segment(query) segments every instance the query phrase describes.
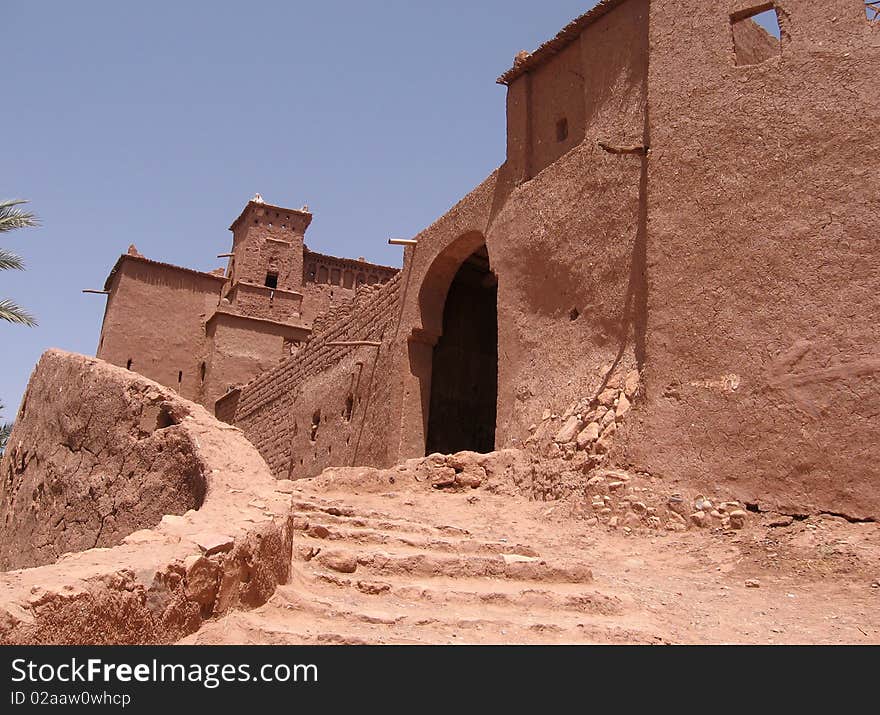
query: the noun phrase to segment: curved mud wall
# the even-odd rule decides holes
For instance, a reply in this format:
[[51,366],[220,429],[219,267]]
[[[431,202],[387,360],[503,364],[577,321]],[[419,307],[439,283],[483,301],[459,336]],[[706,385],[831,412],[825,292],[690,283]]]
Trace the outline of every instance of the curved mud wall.
[[205,467],[190,436],[177,424],[188,411],[187,404],[171,391],[126,370],[95,360],[51,350],[40,359],[25,394],[7,450],[0,465],[0,570],[30,567],[54,562],[62,553],[115,545],[137,529],[155,526],[165,514],[181,514],[200,507],[205,494]]
[[198,405],[182,399],[146,378],[96,359],[51,350],[43,356],[31,380],[8,455],[4,460],[2,550],[7,562],[53,562],[31,568],[0,571],[0,644],[140,644],[173,642],[196,630],[202,622],[233,609],[260,606],[289,578],[292,540],[290,510],[292,483],[274,479],[262,458],[238,429],[217,421]]

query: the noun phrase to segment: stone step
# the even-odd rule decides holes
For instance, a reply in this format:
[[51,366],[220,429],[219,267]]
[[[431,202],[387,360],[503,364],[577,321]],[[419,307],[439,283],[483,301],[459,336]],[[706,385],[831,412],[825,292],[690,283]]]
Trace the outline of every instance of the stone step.
[[321,523],[317,521],[309,521],[309,528],[303,532],[305,536],[311,537],[316,541],[347,543],[361,545],[379,545],[451,553],[484,554],[509,554],[532,557],[539,556],[538,552],[530,546],[523,544],[512,544],[505,541],[491,541],[468,537],[456,538],[401,531],[386,531],[373,528]]
[[422,609],[393,622],[388,619],[355,611],[307,609],[295,604],[284,607],[271,602],[255,611],[234,613],[208,624],[184,643],[347,644],[469,644],[501,644],[511,642],[550,643],[655,643],[663,639],[639,627],[622,627],[609,620],[605,622],[590,621],[566,622],[545,614],[530,615],[524,610],[513,611],[506,618],[443,614]]
[[426,640],[404,633],[392,633],[385,624],[371,624],[307,612],[297,613],[265,606],[255,611],[247,612],[236,612],[207,623],[196,633],[181,641],[182,645],[234,644],[291,645],[357,645],[380,644],[424,644]]
[[416,600],[404,589],[395,589],[376,596],[366,596],[353,589],[328,591],[319,587],[314,589],[300,588],[278,592],[270,603],[273,607],[313,613],[317,615],[403,628],[416,627],[430,624],[447,629],[481,626],[487,629],[492,623],[497,630],[515,626],[535,628],[543,624],[548,629],[564,630],[589,626],[614,626],[622,612],[618,603],[604,601],[599,595],[584,593],[562,598],[548,592],[522,592],[519,598],[511,594],[497,599],[498,594],[479,594],[461,591],[435,594],[423,601]]
[[363,512],[358,512],[348,507],[321,505],[295,501],[293,511],[294,516],[325,526],[336,524],[384,532],[388,531],[395,532],[400,531],[413,534],[448,536],[467,536],[471,533],[465,528],[447,524],[427,525],[420,521],[415,521],[370,510]]
[[325,572],[305,573],[299,570],[290,584],[278,587],[279,598],[296,600],[303,592],[324,599],[333,598],[341,590],[352,592],[350,598],[365,597],[365,604],[373,600],[384,603],[389,598],[405,610],[412,604],[430,604],[433,609],[440,606],[476,605],[482,608],[495,605],[516,609],[529,609],[540,608],[601,616],[617,616],[635,609],[636,605],[628,596],[584,588],[583,584],[564,583],[548,584],[525,584],[514,580],[473,577],[457,578],[442,577],[422,578],[415,582],[405,576],[384,575],[380,579],[364,574],[344,574]]
[[[427,553],[401,546],[393,551],[342,548],[333,543],[332,548],[312,547],[322,549],[316,554],[310,554],[310,558],[294,563],[294,567],[329,572],[351,573],[355,572],[385,575],[401,575],[423,577],[447,576],[452,577],[481,577],[554,583],[589,583],[592,579],[592,571],[583,563],[552,563],[539,558],[511,554],[486,556]],[[300,539],[294,547],[295,553],[304,540]]]

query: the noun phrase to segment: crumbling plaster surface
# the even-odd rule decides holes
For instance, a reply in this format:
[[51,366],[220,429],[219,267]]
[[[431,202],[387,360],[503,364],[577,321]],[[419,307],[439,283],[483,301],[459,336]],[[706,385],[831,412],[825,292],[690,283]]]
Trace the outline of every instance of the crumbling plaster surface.
[[[3,462],[4,475],[23,451],[26,437],[42,435],[49,451],[50,439],[64,439],[68,431],[52,432],[46,426],[65,422],[64,409],[96,398],[88,392],[95,378],[101,385],[101,405],[112,425],[97,417],[83,423],[76,433],[79,446],[92,450],[110,465],[119,453],[135,454],[131,479],[120,477],[104,484],[95,504],[117,503],[117,518],[113,548],[100,547],[64,554],[53,564],[0,573],[0,643],[114,644],[171,642],[197,629],[203,620],[235,608],[261,605],[289,575],[291,548],[289,483],[276,481],[254,448],[236,428],[218,422],[202,408],[175,396],[172,392],[136,374],[94,359],[53,350],[45,354],[29,384],[28,401],[51,386],[66,393],[63,401],[42,398],[38,415],[24,408],[11,438],[13,448]],[[161,517],[158,505],[139,522],[123,512],[137,507],[132,497],[159,487],[152,478],[140,481],[141,451],[124,449],[154,425],[160,411],[179,423],[159,430],[152,442],[179,453],[166,467],[184,466],[200,476],[204,499],[198,509]],[[4,527],[3,543],[18,542],[17,532]],[[72,551],[78,545],[64,542],[62,534],[55,534],[62,548]],[[35,457],[27,460],[28,479],[39,464]],[[125,403],[130,409],[130,419],[119,418]],[[57,516],[70,512],[59,503]],[[21,539],[19,549],[26,549],[27,539]],[[51,383],[62,376],[65,383]]]
[[681,0],[652,1],[649,100],[651,132],[647,253],[648,299],[645,401],[618,441],[621,461],[702,487],[722,486],[746,503],[797,514],[831,511],[858,518],[880,518],[880,449],[875,422],[880,411],[877,237],[880,233],[878,193],[880,94],[870,71],[880,58],[880,44],[859,0],[778,1],[784,36],[782,55],[755,66],[735,67],[729,16],[749,3],[698,3]]
[[5,570],[53,563],[61,553],[116,545],[127,535],[141,528],[156,526],[164,514],[180,514],[200,506],[206,490],[204,464],[188,431],[177,424],[188,411],[174,392],[100,361],[79,359],[56,350],[43,355],[31,378],[9,445],[0,465],[2,475],[0,569]]

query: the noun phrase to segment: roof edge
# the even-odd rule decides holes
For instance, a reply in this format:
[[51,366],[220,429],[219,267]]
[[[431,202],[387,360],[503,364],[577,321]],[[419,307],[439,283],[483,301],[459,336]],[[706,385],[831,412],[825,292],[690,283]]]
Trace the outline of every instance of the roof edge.
[[541,65],[577,39],[584,29],[598,20],[612,10],[624,4],[628,0],[601,0],[598,4],[590,10],[571,21],[565,26],[551,39],[543,43],[533,52],[520,62],[515,62],[513,66],[498,77],[496,84],[508,85],[518,78]]
[[130,260],[167,269],[175,270],[205,278],[216,280],[222,282],[227,281],[226,277],[211,273],[176,265],[153,260],[145,257],[126,253],[120,255],[107,277],[104,284],[104,290],[109,291],[112,280],[120,268],[124,260]]
[[340,262],[349,263],[368,268],[375,268],[386,271],[400,272],[402,269],[398,267],[384,265],[367,261],[361,261],[355,258],[336,256],[330,254],[326,254],[312,250],[304,246],[303,255],[304,253],[304,263],[306,255],[316,256]]
[[311,212],[298,209],[274,205],[264,202],[249,200],[238,216],[229,227],[229,230],[233,230],[251,206],[251,205],[300,215],[306,217],[311,221],[313,215]]

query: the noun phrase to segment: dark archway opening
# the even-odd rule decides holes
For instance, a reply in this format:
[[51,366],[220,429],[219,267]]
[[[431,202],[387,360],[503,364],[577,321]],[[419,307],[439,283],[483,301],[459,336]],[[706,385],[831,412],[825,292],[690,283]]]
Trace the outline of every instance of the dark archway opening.
[[437,452],[446,453],[468,450],[485,453],[494,450],[497,394],[497,281],[490,269],[488,253],[484,245],[463,262],[450,285],[444,306],[442,334],[433,350],[430,402],[426,443],[426,454]]

